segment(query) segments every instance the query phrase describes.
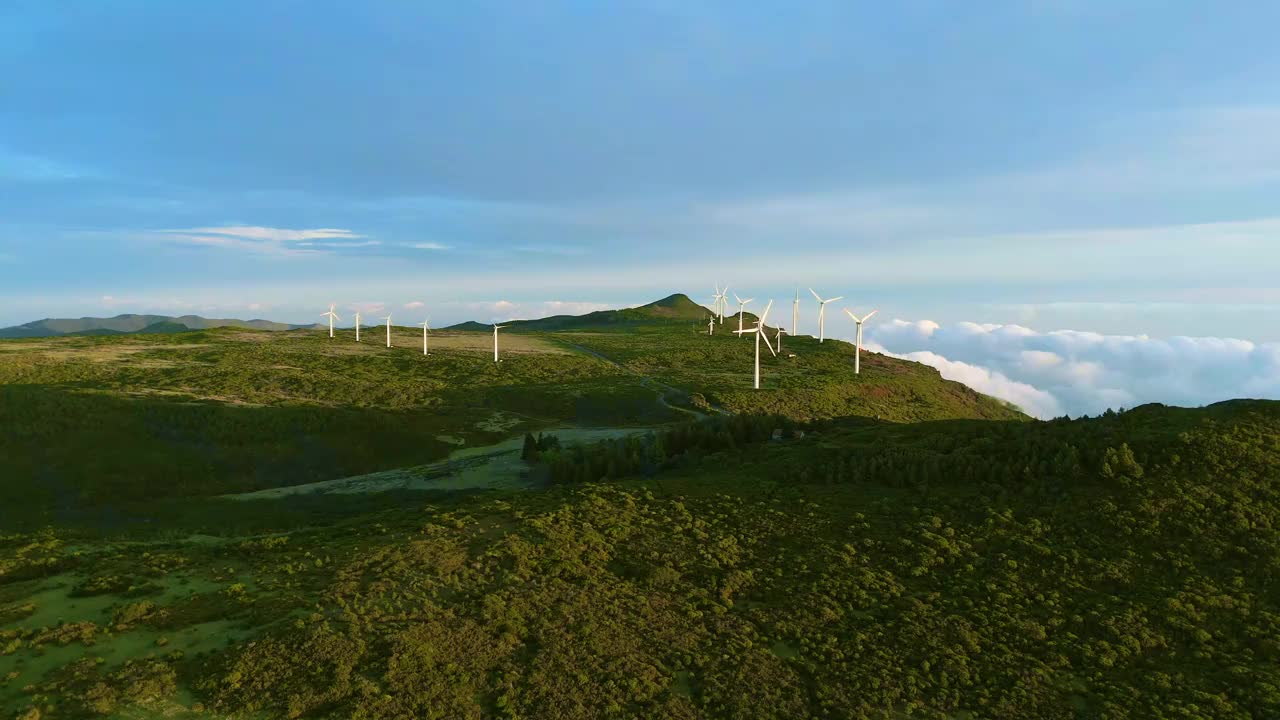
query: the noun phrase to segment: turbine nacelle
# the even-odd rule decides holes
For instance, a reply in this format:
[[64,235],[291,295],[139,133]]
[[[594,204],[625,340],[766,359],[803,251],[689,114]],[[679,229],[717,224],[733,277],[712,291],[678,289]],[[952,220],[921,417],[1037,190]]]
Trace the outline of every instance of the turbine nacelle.
[[495,363],[499,362],[498,331],[502,329],[508,326],[493,324],[494,359]]
[[776,358],[777,353],[774,349],[767,335],[765,321],[773,303],[771,299],[755,323],[755,327],[748,329],[740,329],[734,332],[739,335],[754,334],[756,339],[755,346],[754,371],[754,389],[760,389],[760,369],[759,365],[760,351],[760,343],[761,339]]
[[417,323],[423,328],[423,354],[428,356],[428,345],[429,323],[429,317],[421,323]]
[[863,333],[863,324],[872,317],[877,314],[878,309],[872,311],[861,318],[860,318],[845,307],[844,312],[856,323],[855,342],[855,375],[860,374],[860,355]]
[[329,321],[329,335],[331,339],[334,335],[334,322],[341,319],[335,312],[335,306],[332,302],[328,311],[324,313],[321,313],[321,317],[328,317]]
[[844,311],[856,324],[860,325],[865,322],[878,313],[878,309],[872,311],[860,319],[845,307]]
[[819,341],[824,343],[825,335],[825,327],[824,323],[825,313],[825,308],[826,304],[843,299],[843,295],[827,299],[824,299],[811,288],[809,288],[811,293],[819,303],[819,312],[818,316],[819,326]]

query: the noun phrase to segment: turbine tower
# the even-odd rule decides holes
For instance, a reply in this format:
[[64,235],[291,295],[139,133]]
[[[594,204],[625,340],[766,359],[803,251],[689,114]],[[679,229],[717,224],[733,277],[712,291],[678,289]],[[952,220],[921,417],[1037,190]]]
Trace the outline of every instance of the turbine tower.
[[360,315],[359,311],[355,311],[355,337],[357,342],[361,341],[360,340]]
[[391,347],[391,314],[385,317],[386,325],[386,347],[389,348]]
[[764,311],[756,321],[756,325],[753,329],[735,331],[735,333],[743,335],[755,333],[754,389],[760,389],[760,342],[762,338],[766,345],[774,356],[777,354],[774,350],[767,337],[766,332],[767,329],[764,324],[772,304],[772,300],[770,300]]
[[498,330],[507,327],[495,324],[493,327],[494,353],[494,362],[498,364],[499,360]]
[[795,293],[795,297],[793,301],[793,305],[792,330],[789,332],[794,336],[798,334],[798,323],[800,299],[799,291],[797,286]]
[[328,317],[329,321],[329,337],[334,338],[334,321],[340,319],[335,312],[335,305],[331,303],[329,310],[325,313],[321,313],[322,317]]
[[860,352],[863,334],[863,324],[878,312],[877,308],[861,318],[856,317],[849,309],[843,309],[856,324],[855,345],[855,374],[860,374]]
[[753,301],[753,298],[741,299],[735,293],[734,296],[739,305],[739,325],[738,332],[741,333],[743,329],[743,323],[745,307],[748,304]]
[[423,327],[423,355],[425,356],[430,354],[428,350],[429,319],[429,318],[429,316],[425,321],[419,324]]
[[809,288],[814,297],[820,303],[820,307],[818,316],[819,328],[820,333],[819,338],[820,343],[824,341],[824,323],[825,307],[827,303],[833,302],[842,299],[843,295],[824,300],[811,288]]

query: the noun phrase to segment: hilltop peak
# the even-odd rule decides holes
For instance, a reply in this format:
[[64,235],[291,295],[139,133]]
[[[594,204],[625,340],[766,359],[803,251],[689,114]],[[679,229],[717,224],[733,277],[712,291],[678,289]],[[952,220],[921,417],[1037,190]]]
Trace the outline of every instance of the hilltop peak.
[[709,310],[699,305],[684,293],[676,293],[639,307],[638,310],[647,311],[656,316],[675,318],[690,318],[699,319],[705,317]]
[[697,305],[690,297],[683,293],[675,293],[660,299],[649,303],[641,307],[675,307]]

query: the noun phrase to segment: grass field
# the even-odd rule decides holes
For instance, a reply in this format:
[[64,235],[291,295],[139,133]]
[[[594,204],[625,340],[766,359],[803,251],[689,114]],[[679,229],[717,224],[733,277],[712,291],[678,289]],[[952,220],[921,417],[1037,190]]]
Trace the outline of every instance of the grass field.
[[656,322],[549,331],[517,327],[501,335],[502,363],[492,363],[492,334],[482,331],[437,331],[431,338],[431,356],[422,356],[420,330],[393,327],[393,348],[386,348],[381,328],[369,328],[357,344],[350,328],[331,339],[321,330],[270,332],[227,327],[183,333],[0,340],[0,474],[15,479],[0,486],[0,522],[69,522],[82,512],[163,496],[207,496],[326,481],[442,461],[459,447],[487,446],[528,432],[551,428],[652,427],[709,413],[776,413],[799,419],[864,415],[899,421],[961,417],[1010,418],[1019,414],[920,365],[866,354],[862,376],[853,376],[848,344],[787,337],[789,356],[764,359],[765,389],[750,391],[751,342],[722,334],[709,338],[687,323],[666,318]]
[[486,446],[527,431],[568,425],[586,427],[663,424],[683,416],[658,401],[658,395],[638,379],[612,364],[534,337],[503,338],[509,353],[496,366],[483,343],[492,341],[474,333],[440,333],[429,358],[402,333],[406,346],[390,348],[309,331],[275,333],[220,329],[169,335],[0,340],[0,475],[14,479],[0,486],[0,521],[14,522],[33,511],[65,511],[164,495],[212,495],[324,480],[439,461],[459,446]]

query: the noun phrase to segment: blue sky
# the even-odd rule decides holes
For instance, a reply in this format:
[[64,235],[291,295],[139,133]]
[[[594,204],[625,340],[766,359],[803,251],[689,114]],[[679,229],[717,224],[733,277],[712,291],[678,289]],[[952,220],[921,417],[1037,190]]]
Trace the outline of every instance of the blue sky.
[[342,308],[392,309],[407,323],[430,311],[436,324],[640,303],[678,290],[707,297],[717,280],[758,298],[789,299],[797,282],[910,321],[1016,323],[1033,329],[1280,340],[1280,82],[1280,6],[1253,2],[1208,3],[1043,1],[856,3],[617,3],[197,2],[8,0],[0,10],[0,326],[43,317],[159,312],[313,321],[330,301]]

